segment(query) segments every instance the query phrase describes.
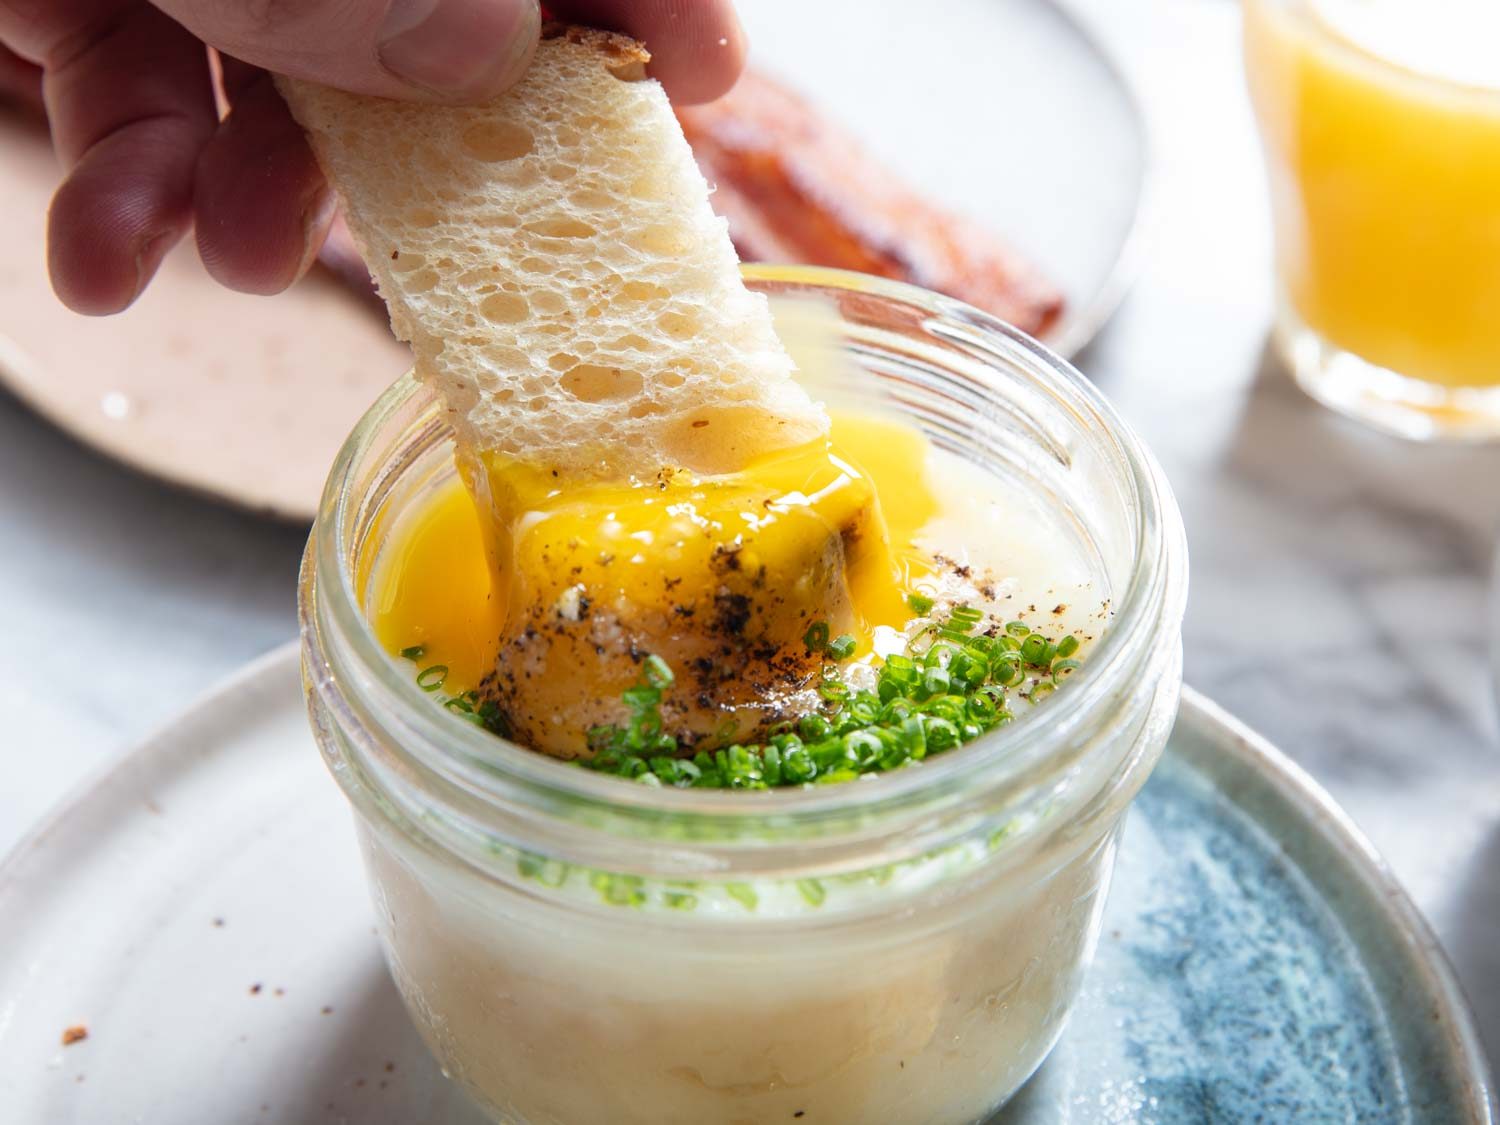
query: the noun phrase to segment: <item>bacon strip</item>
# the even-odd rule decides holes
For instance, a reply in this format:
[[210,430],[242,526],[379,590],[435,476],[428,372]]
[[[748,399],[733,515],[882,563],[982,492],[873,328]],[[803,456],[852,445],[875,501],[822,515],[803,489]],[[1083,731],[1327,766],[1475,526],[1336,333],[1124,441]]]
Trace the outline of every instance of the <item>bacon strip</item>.
[[1062,295],[988,229],[930,203],[898,179],[852,137],[787,88],[760,73],[748,71],[725,98],[703,106],[679,107],[676,112],[705,176],[716,185],[714,208],[727,219],[737,249],[744,260],[799,262],[849,269],[909,282],[961,299],[1037,336],[1055,323],[1063,307]]

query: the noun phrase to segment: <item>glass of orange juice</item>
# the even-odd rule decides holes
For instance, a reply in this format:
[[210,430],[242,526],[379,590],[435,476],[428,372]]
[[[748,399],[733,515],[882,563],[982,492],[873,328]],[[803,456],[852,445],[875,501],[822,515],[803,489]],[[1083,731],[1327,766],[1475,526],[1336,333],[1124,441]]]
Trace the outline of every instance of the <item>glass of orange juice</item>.
[[1278,301],[1277,342],[1296,379],[1315,399],[1382,428],[1416,439],[1500,439],[1500,0],[1244,0],[1246,74],[1265,149],[1275,232]]

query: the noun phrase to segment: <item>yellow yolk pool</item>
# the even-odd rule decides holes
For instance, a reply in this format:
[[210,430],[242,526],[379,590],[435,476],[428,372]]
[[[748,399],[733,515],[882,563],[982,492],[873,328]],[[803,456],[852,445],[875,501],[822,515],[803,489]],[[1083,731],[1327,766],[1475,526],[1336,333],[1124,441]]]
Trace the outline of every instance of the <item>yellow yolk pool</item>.
[[820,662],[801,641],[811,624],[825,622],[834,636],[848,632],[868,654],[881,627],[900,631],[913,615],[906,598],[933,569],[932,556],[918,547],[919,532],[940,511],[926,474],[929,450],[925,439],[907,425],[868,417],[838,416],[828,441],[767,457],[734,475],[700,478],[681,472],[627,485],[569,482],[516,465],[492,463],[487,474],[496,512],[505,513],[494,536],[469,492],[456,479],[398,523],[369,580],[368,597],[376,636],[393,655],[420,646],[423,666],[445,665],[444,694],[476,690],[502,707],[517,741],[566,756],[581,751],[588,726],[615,720],[621,693],[639,679],[642,655],[658,654],[678,672],[677,709],[663,714],[678,729],[706,738],[730,721],[739,734],[783,717],[781,706],[816,676]]

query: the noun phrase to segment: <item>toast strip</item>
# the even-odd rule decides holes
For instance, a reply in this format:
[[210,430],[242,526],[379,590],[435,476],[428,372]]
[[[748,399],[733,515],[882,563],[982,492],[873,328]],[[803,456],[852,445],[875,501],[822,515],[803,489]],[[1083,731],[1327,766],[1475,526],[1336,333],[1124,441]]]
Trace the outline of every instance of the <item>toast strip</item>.
[[282,77],[276,81],[344,203],[348,225],[375,277],[397,335],[412,345],[417,376],[437,388],[451,413],[461,448],[575,475],[648,478],[667,465],[707,473],[731,472],[767,452],[802,444],[827,432],[827,416],[791,378],[793,364],[774,333],[767,301],[744,287],[724,220],[712,214],[706,184],[658,83],[643,77],[648,53],[628,37],[549,24],[526,78],[509,92],[477,108],[414,104],[356,95]]

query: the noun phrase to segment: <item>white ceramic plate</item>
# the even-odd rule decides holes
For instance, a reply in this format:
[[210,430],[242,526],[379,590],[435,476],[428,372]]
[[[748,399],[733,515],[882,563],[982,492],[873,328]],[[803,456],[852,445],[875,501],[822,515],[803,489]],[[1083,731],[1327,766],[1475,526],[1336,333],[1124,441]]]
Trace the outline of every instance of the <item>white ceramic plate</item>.
[[[0,1120],[7,1125],[337,1125],[476,1125],[481,1120],[431,1062],[398,1001],[378,950],[346,805],[313,746],[301,701],[295,650],[289,645],[245,671],[89,785],[0,865]],[[1255,1120],[1266,1099],[1306,1112],[1286,1120],[1354,1119],[1372,1105],[1375,1121],[1479,1125],[1490,1120],[1484,1061],[1444,960],[1404,895],[1326,797],[1280,755],[1190,691],[1166,757],[1131,812],[1097,961],[1059,1049],[1002,1119],[1014,1125],[1082,1125],[1098,1121],[1202,1122],[1206,1096],[1232,1120]],[[86,1028],[87,1038],[64,1046],[66,1029]]]
[[1077,352],[1100,329],[1124,294],[1136,265],[1148,165],[1146,127],[1135,97],[1113,62],[1063,6],[1045,0],[824,0],[753,0],[737,5],[750,37],[752,62],[785,79],[857,133],[894,170],[929,196],[981,220],[1010,242],[1065,292],[1067,312],[1042,342],[1067,357]]
[[378,314],[323,272],[312,273],[284,296],[272,299],[230,292],[210,281],[190,239],[169,253],[151,287],[131,309],[113,318],[84,317],[68,311],[53,295],[46,276],[46,210],[59,176],[44,126],[0,108],[0,383],[70,435],[134,469],[248,509],[300,520],[310,519],[329,466],[347,434],[374,398],[410,366],[409,350],[396,342]]

